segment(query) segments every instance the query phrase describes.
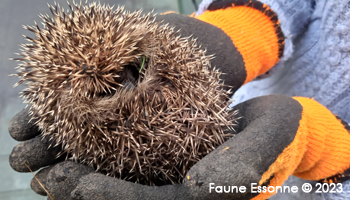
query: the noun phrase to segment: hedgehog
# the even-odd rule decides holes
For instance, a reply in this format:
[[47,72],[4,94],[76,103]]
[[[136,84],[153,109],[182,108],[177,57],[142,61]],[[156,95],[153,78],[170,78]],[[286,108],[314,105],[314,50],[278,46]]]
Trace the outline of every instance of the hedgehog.
[[181,184],[189,168],[229,138],[233,136],[230,132],[236,123],[235,115],[238,113],[230,108],[230,93],[220,78],[221,72],[211,66],[210,62],[213,56],[208,54],[197,45],[196,40],[190,37],[181,37],[171,25],[155,21],[156,15],[152,12],[142,15],[142,10],[133,12],[125,11],[123,7],[116,8],[96,3],[77,4],[68,2],[69,10],[65,10],[57,4],[49,6],[52,16],[40,15],[43,27],[36,26],[23,26],[36,35],[32,38],[24,35],[29,42],[21,45],[21,52],[15,60],[20,61],[15,75],[20,79],[16,85],[25,84],[26,88],[20,93],[30,108],[30,115],[42,132],[42,137],[48,137],[54,146],[62,145],[60,156],[66,154],[67,158],[90,166],[106,175],[147,185]]

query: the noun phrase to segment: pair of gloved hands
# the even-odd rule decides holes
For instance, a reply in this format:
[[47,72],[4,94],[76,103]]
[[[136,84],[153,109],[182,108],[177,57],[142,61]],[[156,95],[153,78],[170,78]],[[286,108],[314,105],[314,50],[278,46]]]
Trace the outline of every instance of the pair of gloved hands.
[[[310,180],[319,180],[343,173],[350,167],[350,136],[346,127],[327,109],[313,100],[305,98],[295,98],[279,95],[273,95],[257,98],[244,102],[233,108],[239,111],[237,134],[201,160],[191,168],[186,177],[183,184],[160,186],[147,186],[109,177],[95,172],[89,167],[69,161],[64,161],[65,156],[56,159],[56,154],[60,151],[60,147],[53,147],[49,148],[50,142],[41,138],[39,131],[33,122],[28,123],[30,118],[26,109],[15,116],[10,125],[9,131],[13,138],[19,141],[25,141],[14,147],[10,157],[10,163],[13,169],[20,172],[29,172],[29,168],[34,171],[43,167],[50,166],[38,172],[36,176],[45,187],[50,196],[55,200],[66,199],[223,199],[267,199],[272,193],[254,193],[250,191],[252,183],[273,186],[281,185],[291,174]],[[184,37],[192,35],[203,48],[207,49],[207,54],[216,54],[211,65],[217,67],[223,72],[222,79],[235,91],[244,84],[265,73],[277,63],[283,52],[283,35],[279,27],[277,16],[271,10],[268,6],[257,1],[239,0],[218,0],[213,2],[205,13],[194,18],[176,14],[170,14],[157,16],[157,20],[174,26],[179,30],[179,34]],[[215,186],[244,186],[248,189],[244,192],[216,193]],[[39,194],[47,194],[34,178],[31,184],[33,190]]]

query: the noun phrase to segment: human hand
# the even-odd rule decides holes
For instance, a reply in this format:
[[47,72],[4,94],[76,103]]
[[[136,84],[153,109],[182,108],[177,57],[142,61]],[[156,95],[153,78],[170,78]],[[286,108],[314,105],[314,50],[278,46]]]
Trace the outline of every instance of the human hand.
[[[288,118],[293,109],[288,103],[289,98],[283,97],[275,98],[271,97],[246,103],[239,105],[234,109],[240,109],[240,115],[244,116],[240,121],[239,126],[236,130],[241,133],[225,143],[202,160],[193,167],[188,174],[190,178],[185,180],[184,184],[178,185],[170,185],[157,187],[141,185],[109,177],[102,174],[96,173],[89,167],[68,161],[61,162],[53,166],[44,169],[37,173],[37,177],[54,199],[114,199],[148,199],[192,199],[195,197],[199,199],[210,199],[216,197],[221,199],[225,196],[216,193],[208,194],[208,183],[212,182],[218,185],[224,185],[229,183],[241,186],[247,185],[252,181],[258,181],[259,175],[275,158],[262,150],[260,152],[261,147],[271,149],[270,154],[274,150],[277,152],[283,149],[283,142],[287,142],[288,134],[284,135],[280,134],[276,138],[277,130],[281,131],[285,129],[287,133],[290,125],[289,121],[285,122],[284,118],[297,121],[297,115]],[[27,172],[30,170],[23,164],[26,163],[30,169],[34,170],[56,163],[54,159],[58,150],[47,151],[48,147],[50,143],[44,142],[40,142],[42,137],[34,137],[41,133],[33,128],[24,119],[29,119],[28,113],[24,110],[13,118],[9,129],[11,134],[15,139],[19,139],[19,135],[30,139],[18,145],[13,149],[10,158],[10,164],[16,170],[22,172]],[[34,177],[31,184],[34,191],[40,194],[45,194],[45,193]],[[265,131],[260,133],[264,136],[258,137],[254,137],[262,125]],[[270,122],[278,127],[264,127]],[[232,159],[228,159],[227,151]],[[238,157],[232,156],[237,154],[242,155]],[[227,196],[227,198],[231,198],[233,194]],[[261,161],[265,160],[265,166]],[[279,114],[282,110],[284,113]],[[255,122],[250,125],[251,121]],[[253,142],[257,140],[260,142]]]
[[[340,172],[344,172],[349,166],[349,154],[343,153],[350,150],[345,146],[349,143],[349,134],[343,126],[330,112],[313,100],[301,98],[294,98],[278,95],[273,95],[256,98],[240,104],[235,107],[240,113],[239,125],[236,129],[238,134],[224,143],[193,166],[188,173],[183,184],[160,186],[147,186],[113,178],[97,173],[92,169],[86,166],[68,161],[61,162],[39,172],[37,176],[54,199],[211,199],[215,198],[226,199],[249,199],[254,198],[263,199],[272,194],[265,194],[251,193],[251,183],[267,185],[281,185],[286,178],[291,174],[311,180],[319,180],[336,175]],[[49,160],[50,155],[45,152],[39,151],[34,154],[28,154],[28,150],[35,150],[27,141],[27,149],[15,147],[10,158],[11,165],[14,169],[21,170],[16,166],[19,160],[27,163],[29,167],[34,169],[48,164],[39,163],[34,157],[41,157],[42,161]],[[220,193],[215,192],[215,186],[242,186],[246,188],[246,192]],[[41,194],[46,194],[33,177],[32,186],[33,190]],[[19,124],[15,117],[12,124]],[[343,152],[342,156],[331,156]],[[340,144],[335,148],[333,144]],[[11,126],[9,130],[15,130]],[[29,171],[24,167],[22,170]]]

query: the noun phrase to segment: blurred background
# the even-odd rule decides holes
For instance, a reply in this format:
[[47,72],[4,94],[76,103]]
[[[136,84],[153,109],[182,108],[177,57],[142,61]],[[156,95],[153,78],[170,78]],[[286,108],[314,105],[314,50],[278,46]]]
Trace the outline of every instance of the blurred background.
[[[30,188],[30,182],[33,177],[31,173],[20,173],[13,171],[8,162],[9,155],[12,149],[18,142],[12,139],[8,132],[8,126],[10,121],[14,115],[26,106],[19,97],[19,93],[24,87],[12,87],[19,79],[7,75],[15,73],[16,62],[8,59],[12,57],[16,57],[15,52],[19,53],[19,43],[26,43],[21,34],[29,34],[29,31],[23,30],[22,25],[34,25],[34,20],[40,23],[39,13],[43,14],[47,13],[51,14],[47,4],[53,4],[55,0],[1,0],[0,3],[0,91],[0,200],[43,200],[47,198],[35,194]],[[160,13],[168,11],[173,11],[189,15],[195,11],[195,7],[192,0],[100,0],[101,4],[106,3],[113,5],[125,5],[126,9],[132,11],[142,9],[146,12],[154,10],[155,13]],[[66,0],[57,0],[55,1],[68,10]],[[197,6],[201,0],[196,0]]]

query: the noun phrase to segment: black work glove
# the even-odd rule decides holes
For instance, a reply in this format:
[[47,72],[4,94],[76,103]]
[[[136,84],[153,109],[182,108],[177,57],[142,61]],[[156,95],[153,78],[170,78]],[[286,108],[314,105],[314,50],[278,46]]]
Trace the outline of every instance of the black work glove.
[[[95,172],[92,168],[69,161],[62,161],[54,159],[59,147],[48,149],[48,143],[35,136],[40,134],[32,125],[27,123],[28,114],[24,111],[15,116],[10,125],[10,133],[17,140],[26,139],[28,140],[16,146],[13,150],[10,157],[10,164],[16,170],[22,172],[30,171],[24,164],[34,170],[50,165],[37,173],[37,177],[54,199],[216,199],[266,199],[274,193],[260,193],[257,186],[280,186],[291,175],[310,180],[320,180],[327,183],[339,183],[349,178],[350,142],[349,126],[331,113],[328,109],[311,99],[298,97],[293,98],[281,95],[270,95],[249,100],[233,107],[239,111],[239,126],[235,128],[238,134],[224,143],[193,166],[187,174],[183,184],[159,186],[147,186],[106,176]],[[46,193],[34,178],[30,184],[35,192],[45,195]],[[226,186],[226,191],[231,186],[238,186],[227,193],[219,186]],[[337,185],[336,192],[342,192],[342,185]]]
[[[10,133],[16,139],[29,139],[13,148],[10,158],[10,163],[13,169],[20,172],[26,172],[30,170],[23,164],[26,163],[33,171],[51,164],[50,168],[45,168],[38,172],[36,176],[54,199],[212,199],[216,198],[221,199],[249,199],[257,194],[250,193],[250,183],[259,183],[262,175],[276,159],[280,152],[292,142],[298,129],[302,109],[298,102],[289,97],[276,95],[256,98],[235,106],[239,111],[240,118],[236,131],[240,133],[226,142],[201,160],[190,169],[183,184],[160,186],[146,186],[106,176],[95,172],[92,168],[69,161],[65,161],[54,164],[58,147],[47,150],[49,143],[34,135],[40,134],[32,125],[27,123],[28,116],[26,110],[15,116],[10,125]],[[211,186],[243,186],[247,188],[246,192],[222,194],[212,189],[210,194],[210,183],[215,183]],[[34,177],[31,184],[33,190],[40,194],[46,194]]]
[[[55,159],[60,147],[48,148],[50,142],[34,136],[39,135],[39,131],[35,131],[35,126],[25,123],[29,118],[25,111],[14,118],[10,127],[10,133],[16,140],[27,140],[14,148],[10,158],[11,166],[18,171],[25,172],[29,170],[24,164],[25,162],[32,171],[51,164],[50,168],[41,170],[37,175],[51,196],[55,199],[195,199],[211,199],[215,198],[224,199],[249,199],[259,194],[250,192],[250,183],[259,183],[267,185],[271,182],[277,184],[283,184],[284,175],[278,183],[274,177],[285,166],[275,164],[283,150],[293,142],[298,130],[303,108],[297,100],[283,96],[269,96],[251,100],[236,106],[233,110],[239,110],[239,125],[236,129],[238,135],[232,138],[205,157],[190,169],[183,184],[160,186],[145,186],[105,176],[94,172],[88,167],[68,161],[56,163],[61,159]],[[159,15],[156,20],[175,26],[179,33],[183,37],[192,35],[202,47],[215,56],[211,64],[225,73],[222,77],[227,85],[231,86],[234,92],[243,84],[268,71],[278,60],[283,49],[283,40],[276,17],[272,11],[257,1],[251,1],[233,6],[232,1],[214,1],[206,12],[197,19],[175,14]],[[211,183],[221,186],[246,186],[246,191],[235,193],[216,193],[214,189],[210,191]],[[264,18],[263,22],[255,24],[245,23],[241,24],[235,24],[234,28],[226,25],[242,20],[246,15],[257,20]],[[256,43],[252,42],[257,31],[267,35]],[[32,181],[32,187],[37,193],[45,194],[36,181]],[[239,18],[219,18],[239,13]],[[246,11],[236,10],[232,7],[245,7]],[[294,173],[294,169],[282,174],[287,176]],[[293,163],[298,166],[298,162],[286,161],[286,165]],[[270,166],[278,165],[271,171]],[[216,20],[215,16],[221,16],[217,18],[224,20]],[[250,32],[248,30],[260,30]]]

